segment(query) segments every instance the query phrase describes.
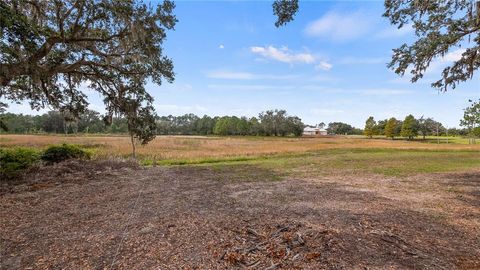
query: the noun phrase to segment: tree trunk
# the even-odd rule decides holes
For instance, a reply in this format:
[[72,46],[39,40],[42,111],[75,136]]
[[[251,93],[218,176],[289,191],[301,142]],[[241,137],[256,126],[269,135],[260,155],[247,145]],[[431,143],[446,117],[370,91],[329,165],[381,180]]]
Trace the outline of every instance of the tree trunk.
[[136,148],[133,134],[131,134],[130,138],[131,136],[132,151],[132,156],[135,160],[136,158]]

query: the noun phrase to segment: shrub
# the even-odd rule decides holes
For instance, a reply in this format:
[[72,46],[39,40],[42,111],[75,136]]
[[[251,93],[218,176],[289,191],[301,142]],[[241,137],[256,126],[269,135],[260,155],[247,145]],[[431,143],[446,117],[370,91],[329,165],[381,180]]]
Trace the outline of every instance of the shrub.
[[61,145],[54,145],[47,148],[42,155],[41,159],[47,162],[54,163],[64,161],[70,159],[90,159],[90,153],[84,150],[77,145],[67,144],[63,144]]
[[480,127],[477,127],[473,129],[472,132],[473,136],[478,137],[480,137]]
[[18,147],[20,148],[0,149],[0,176],[7,178],[13,178],[17,176],[24,170],[34,165],[40,160],[40,156],[39,152],[33,149],[27,148],[22,148]]

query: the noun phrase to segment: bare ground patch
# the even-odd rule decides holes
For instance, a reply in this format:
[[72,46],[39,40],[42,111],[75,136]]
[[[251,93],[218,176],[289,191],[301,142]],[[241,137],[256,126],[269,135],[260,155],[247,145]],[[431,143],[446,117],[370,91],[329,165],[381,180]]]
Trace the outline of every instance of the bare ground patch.
[[3,269],[45,268],[78,269],[207,269],[245,268],[259,269],[478,269],[480,256],[479,213],[480,172],[418,175],[402,178],[367,175],[310,176],[302,179],[284,179],[275,172],[250,165],[233,166],[228,170],[219,170],[209,167],[139,168],[115,162],[102,164],[93,162],[62,165],[32,172],[31,178],[17,185],[2,186],[0,199],[1,265]]

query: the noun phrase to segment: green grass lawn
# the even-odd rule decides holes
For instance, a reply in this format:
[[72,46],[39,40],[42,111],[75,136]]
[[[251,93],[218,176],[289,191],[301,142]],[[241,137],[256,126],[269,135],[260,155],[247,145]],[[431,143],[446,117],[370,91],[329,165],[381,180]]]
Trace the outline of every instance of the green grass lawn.
[[[468,137],[456,136],[426,136],[424,140],[422,136],[417,136],[411,141],[420,142],[438,144],[467,144],[469,143],[469,139]],[[384,137],[386,136],[381,135],[380,135],[373,136],[373,139],[388,140],[392,140],[389,138]],[[348,135],[348,137],[355,138],[367,138],[366,136],[360,135]],[[399,137],[395,137],[394,140],[407,140],[407,138]]]
[[469,151],[463,150],[459,151],[447,150],[438,151],[432,150],[410,150],[388,149],[331,149],[299,154],[288,154],[265,156],[216,159],[182,160],[162,160],[159,165],[175,165],[210,166],[219,169],[227,169],[232,166],[243,165],[254,165],[260,168],[272,170],[283,174],[308,176],[321,174],[328,175],[341,173],[362,174],[369,174],[369,173],[401,177],[421,173],[433,173],[459,171],[480,168],[480,153],[476,151]]

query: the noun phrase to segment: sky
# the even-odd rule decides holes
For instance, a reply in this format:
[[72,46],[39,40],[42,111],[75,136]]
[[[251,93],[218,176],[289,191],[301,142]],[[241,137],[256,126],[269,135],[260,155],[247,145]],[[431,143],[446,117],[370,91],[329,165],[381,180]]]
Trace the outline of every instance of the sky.
[[[431,87],[430,83],[440,78],[442,68],[460,55],[463,49],[453,48],[450,53],[440,59],[435,59],[423,79],[415,84],[411,84],[408,77],[400,77],[386,67],[391,55],[392,49],[414,40],[413,30],[409,27],[400,30],[390,25],[387,19],[382,17],[384,1],[300,1],[300,8],[294,21],[280,28],[274,26],[275,18],[272,12],[272,1],[177,1],[175,11],[178,21],[174,31],[168,32],[164,49],[167,56],[173,59],[176,75],[174,84],[165,83],[161,85],[147,84],[147,89],[155,98],[155,107],[159,115],[179,115],[187,113],[216,116],[230,115],[245,116],[257,116],[259,112],[270,109],[285,109],[291,115],[299,116],[304,123],[313,125],[322,122],[342,121],[362,128],[368,116],[374,116],[376,120],[394,117],[401,120],[407,115],[431,117],[449,127],[457,127],[469,99],[480,99],[480,78],[478,74],[470,81],[459,85],[456,89],[441,93]],[[89,97],[91,109],[104,112],[102,100],[97,94],[85,88]],[[28,104],[11,104],[9,112],[34,114],[43,113],[30,110]]]

